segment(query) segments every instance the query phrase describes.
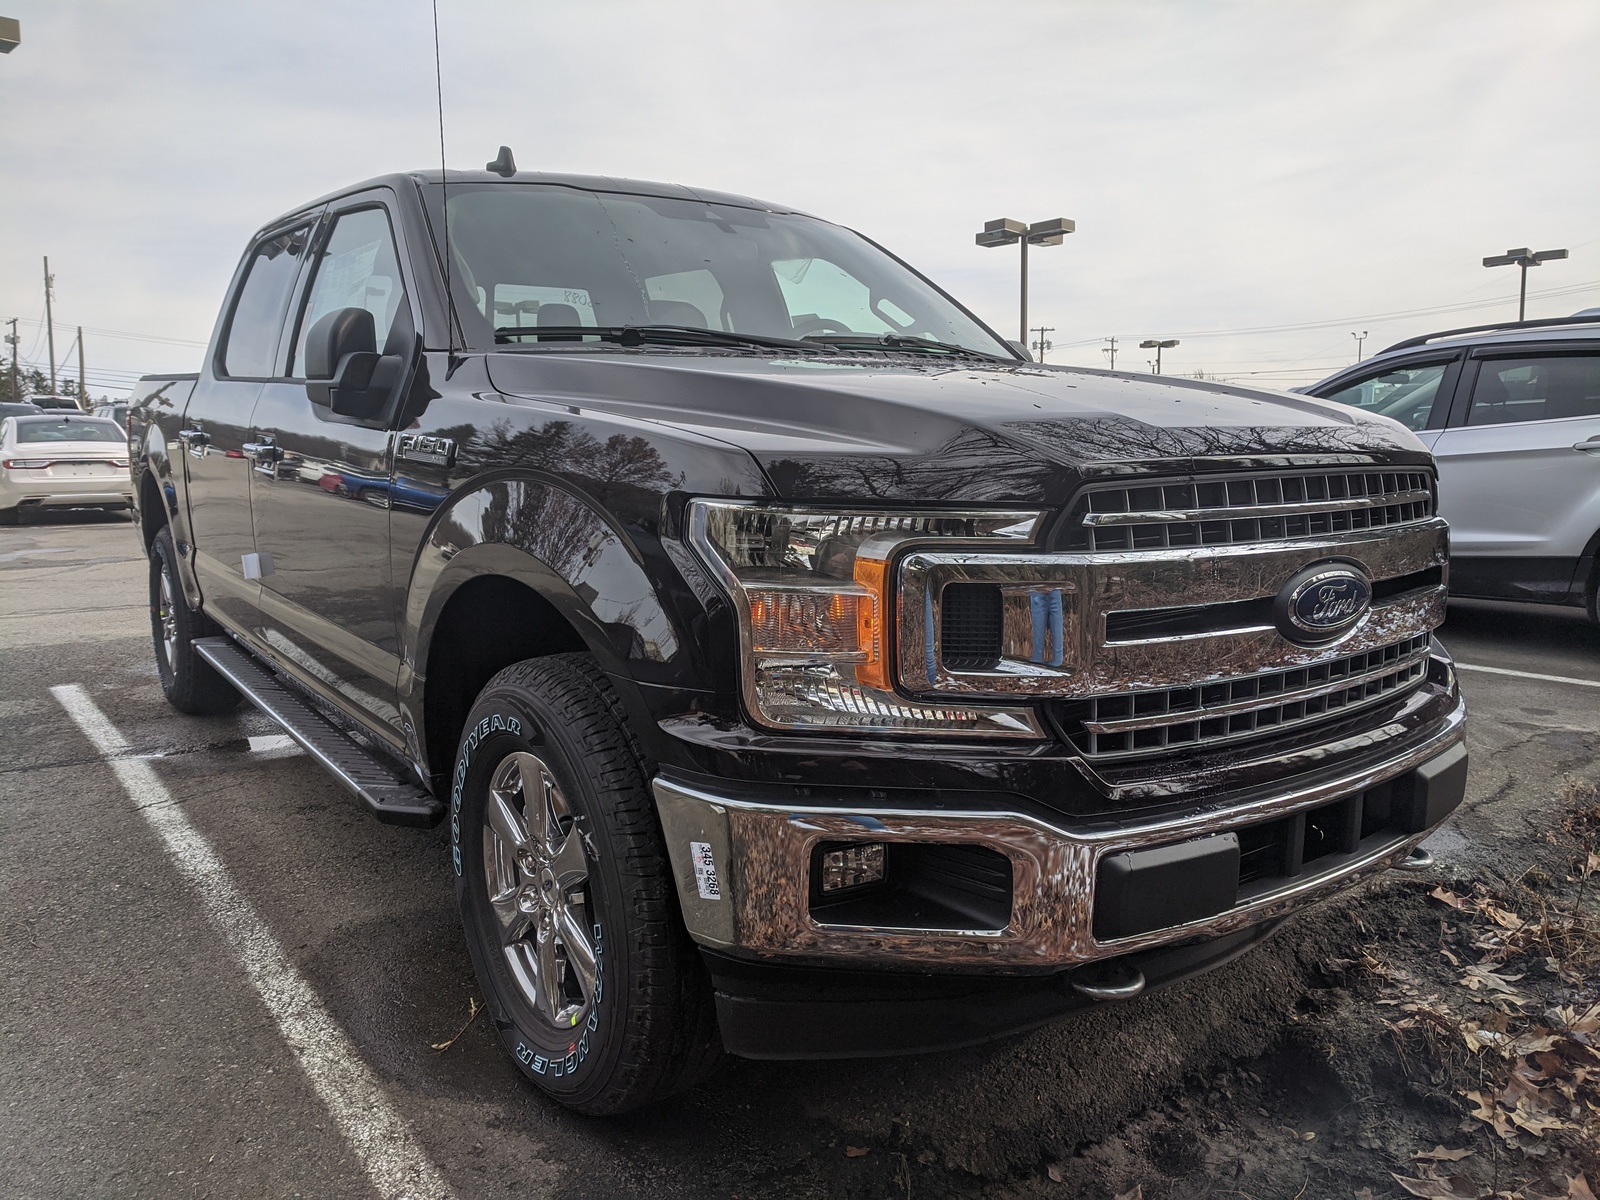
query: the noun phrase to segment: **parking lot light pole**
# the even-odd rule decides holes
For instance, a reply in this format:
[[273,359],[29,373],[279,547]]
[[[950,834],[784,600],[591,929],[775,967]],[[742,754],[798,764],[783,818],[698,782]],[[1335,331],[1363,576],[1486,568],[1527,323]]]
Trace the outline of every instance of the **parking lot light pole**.
[[1161,353],[1163,349],[1177,347],[1180,343],[1177,339],[1160,340],[1151,339],[1140,342],[1140,348],[1154,348],[1157,352],[1154,367],[1154,373],[1161,374]]
[[1368,332],[1364,330],[1359,333],[1352,331],[1351,337],[1357,341],[1358,349],[1358,363],[1362,361],[1364,340],[1368,336]]
[[1547,261],[1565,259],[1569,256],[1566,248],[1544,250],[1530,253],[1529,249],[1525,247],[1507,250],[1503,255],[1486,257],[1481,261],[1485,268],[1516,264],[1520,267],[1519,311],[1518,322],[1525,320],[1525,310],[1527,271],[1530,266],[1538,266]]
[[1064,217],[1028,224],[1008,218],[986,222],[983,231],[976,235],[976,244],[987,248],[1020,244],[1021,249],[1020,280],[1020,344],[1026,349],[1029,337],[1028,316],[1028,247],[1030,243],[1042,246],[1061,245],[1066,235],[1075,231],[1075,222]]

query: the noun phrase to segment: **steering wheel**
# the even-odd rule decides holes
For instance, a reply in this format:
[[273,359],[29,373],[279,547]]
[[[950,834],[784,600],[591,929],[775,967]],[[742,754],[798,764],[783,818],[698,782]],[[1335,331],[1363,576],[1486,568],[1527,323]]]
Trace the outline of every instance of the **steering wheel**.
[[851,334],[856,332],[843,322],[829,318],[813,317],[802,325],[797,323],[792,336],[798,339],[818,333],[828,333]]

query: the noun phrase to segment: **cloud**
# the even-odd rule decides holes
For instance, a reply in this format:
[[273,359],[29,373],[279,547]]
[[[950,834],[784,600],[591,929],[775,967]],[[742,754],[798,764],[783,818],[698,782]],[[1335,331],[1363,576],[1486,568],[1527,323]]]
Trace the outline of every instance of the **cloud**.
[[[1033,316],[1056,329],[1057,361],[1099,362],[1099,337],[1189,333],[1168,367],[1305,383],[1350,360],[1355,347],[1346,328],[1210,338],[1198,334],[1467,303],[1515,294],[1515,274],[1484,272],[1478,258],[1516,244],[1570,245],[1574,257],[1532,277],[1535,290],[1600,281],[1600,156],[1580,115],[1600,104],[1600,8],[1586,2],[1269,4],[741,3],[469,3],[440,0],[449,163],[476,168],[507,142],[523,167],[672,180],[776,199],[858,228],[919,266],[1008,334],[1015,323],[1015,250],[979,250],[971,237],[989,217],[1074,217],[1080,232],[1034,258]],[[437,163],[431,12],[426,1],[383,3],[16,4],[24,45],[1,61],[0,316],[41,317],[40,255],[51,255],[62,323],[203,341],[249,232],[288,207],[362,177]],[[92,373],[193,367],[197,349],[89,336]],[[1368,322],[1373,346],[1423,329],[1507,315],[1493,308]],[[1594,291],[1531,302],[1541,316],[1600,302]]]

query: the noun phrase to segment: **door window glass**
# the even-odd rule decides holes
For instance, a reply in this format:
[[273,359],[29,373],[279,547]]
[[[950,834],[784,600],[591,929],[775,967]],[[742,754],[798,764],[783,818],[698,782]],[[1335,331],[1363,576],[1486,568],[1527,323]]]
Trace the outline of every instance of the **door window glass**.
[[1448,362],[1434,364],[1396,367],[1349,385],[1323,398],[1399,420],[1413,430],[1421,430],[1427,427]]
[[309,230],[306,226],[266,239],[255,248],[230,321],[223,352],[223,369],[228,376],[250,378],[270,377],[276,374],[276,351],[290,292],[293,287],[307,245]]
[[1487,425],[1600,416],[1600,356],[1567,356],[1529,357],[1487,360],[1481,364],[1467,420],[1468,425]]
[[403,310],[408,314],[406,296],[387,215],[380,207],[353,211],[339,216],[317,259],[315,273],[297,335],[292,374],[296,379],[304,376],[305,342],[310,329],[326,314],[347,307],[364,308],[372,314],[380,353],[402,353],[404,348],[387,344]]

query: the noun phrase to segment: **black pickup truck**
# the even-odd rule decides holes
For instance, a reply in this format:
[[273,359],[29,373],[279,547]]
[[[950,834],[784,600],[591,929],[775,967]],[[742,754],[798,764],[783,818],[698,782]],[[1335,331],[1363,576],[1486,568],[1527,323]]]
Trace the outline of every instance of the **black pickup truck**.
[[1462,799],[1464,711],[1450,659],[1431,635],[1444,616],[1448,543],[1429,453],[1399,424],[1328,402],[1195,381],[1034,364],[935,285],[866,237],[777,205],[685,187],[517,171],[506,153],[488,171],[387,175],[308,203],[263,228],[242,257],[199,375],[146,378],[131,401],[128,423],[161,686],[179,710],[215,715],[246,699],[273,717],[382,821],[420,827],[448,820],[460,913],[491,1017],[526,1076],[575,1109],[613,1113],[661,1098],[701,1077],[723,1053],[773,1058],[868,1056],[968,1045],[1194,974],[1246,950],[1302,905],[1390,866],[1427,867],[1420,842]]

